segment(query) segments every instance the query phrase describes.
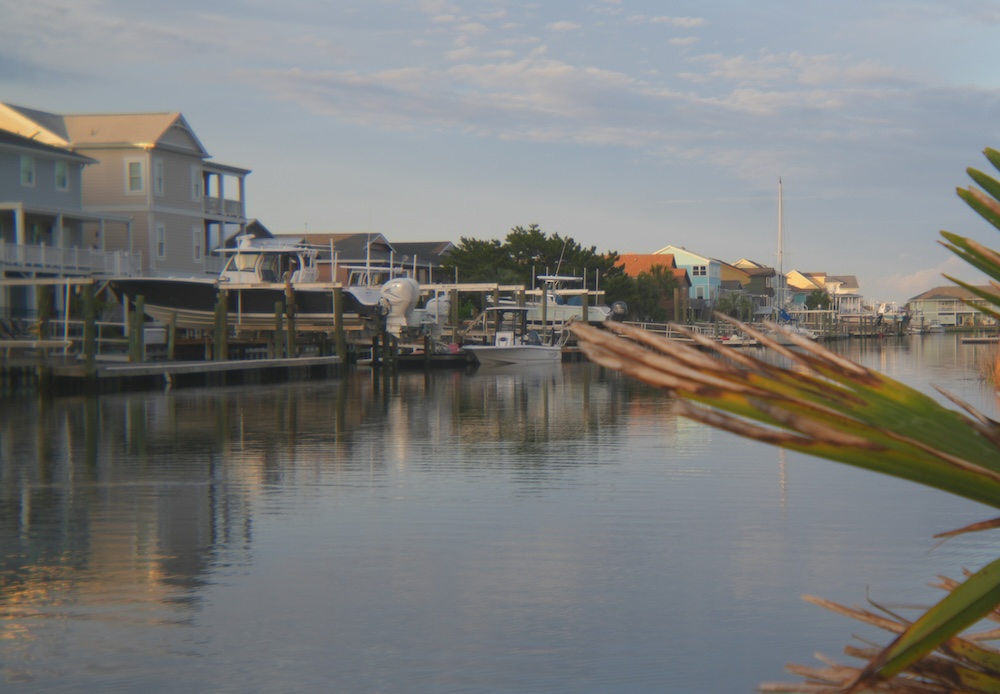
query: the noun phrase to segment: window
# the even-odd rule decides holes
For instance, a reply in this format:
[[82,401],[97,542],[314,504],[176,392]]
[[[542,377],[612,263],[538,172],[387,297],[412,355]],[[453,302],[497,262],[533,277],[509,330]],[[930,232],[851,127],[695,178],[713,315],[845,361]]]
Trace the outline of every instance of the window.
[[68,164],[64,161],[55,161],[55,186],[57,190],[64,191],[68,191],[69,187],[68,170]]
[[203,187],[202,172],[200,167],[193,166],[191,169],[191,180],[192,200],[197,201],[201,200],[203,193]]
[[126,187],[127,192],[132,193],[141,193],[145,191],[144,182],[143,162],[139,161],[129,161],[125,163],[127,167],[126,176],[127,180]]
[[157,259],[165,259],[166,255],[166,229],[165,224],[160,223],[156,225],[155,233],[156,253]]
[[199,227],[195,226],[192,229],[193,251],[193,258],[194,262],[198,263],[202,262],[203,252],[203,236],[202,231]]
[[705,299],[705,286],[699,286],[695,288],[696,294],[696,299]]
[[700,266],[692,266],[692,276],[706,276],[706,266]]
[[34,187],[35,183],[35,161],[33,157],[29,156],[20,156],[20,166],[21,184],[24,186]]
[[153,159],[153,191],[155,195],[160,196],[164,195],[165,186],[164,179],[164,161],[157,159]]

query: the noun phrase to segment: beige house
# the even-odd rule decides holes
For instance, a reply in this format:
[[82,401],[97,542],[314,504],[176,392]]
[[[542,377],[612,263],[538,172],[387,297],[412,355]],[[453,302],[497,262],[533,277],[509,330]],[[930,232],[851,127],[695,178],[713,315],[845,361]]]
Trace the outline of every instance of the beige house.
[[214,274],[220,268],[220,261],[209,253],[246,226],[245,179],[249,170],[208,161],[210,156],[182,115],[178,112],[133,114],[58,115],[0,103],[0,128],[51,146],[63,148],[96,161],[82,171],[82,202],[84,210],[97,214],[108,214],[132,219],[130,233],[124,233],[120,227],[98,229],[87,242],[102,252],[121,251],[140,256],[142,273],[154,275],[191,275]]
[[[926,323],[937,322],[944,326],[968,327],[981,326],[996,326],[996,320],[982,313],[966,303],[967,301],[977,305],[988,306],[988,302],[962,287],[949,285],[936,287],[908,300],[906,306],[915,321]],[[985,291],[994,292],[991,286],[978,287]]]

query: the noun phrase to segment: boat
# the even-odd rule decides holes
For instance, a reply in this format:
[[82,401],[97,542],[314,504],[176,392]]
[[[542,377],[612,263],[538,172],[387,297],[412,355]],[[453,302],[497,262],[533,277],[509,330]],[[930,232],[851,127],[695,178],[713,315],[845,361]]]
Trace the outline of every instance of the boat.
[[595,293],[582,288],[585,278],[575,276],[554,274],[537,276],[542,288],[528,293],[528,300],[525,305],[529,309],[526,319],[529,328],[550,327],[555,330],[560,330],[570,320],[583,321],[594,324],[599,324],[611,318],[622,320],[627,313],[627,307],[624,302],[617,302],[612,306],[601,304],[588,304],[585,316],[583,310],[583,296],[599,297],[602,293]]
[[800,326],[797,320],[788,311],[786,307],[788,303],[787,295],[786,280],[783,270],[783,204],[782,183],[779,177],[778,186],[778,229],[777,270],[775,278],[778,285],[775,289],[775,301],[772,310],[772,316],[776,313],[776,322],[772,323],[765,331],[766,335],[782,345],[794,345],[795,341],[791,335],[813,341],[818,340],[818,334],[810,329]]
[[758,346],[759,342],[757,339],[743,333],[738,333],[722,337],[720,341],[723,346],[734,347],[749,347]]
[[464,344],[462,348],[473,362],[483,366],[495,367],[512,365],[535,365],[562,362],[562,344],[558,341],[551,341],[546,345],[537,331],[528,328],[527,317],[530,309],[522,306],[496,306],[485,308],[476,323],[482,321],[487,341],[482,344]]
[[936,321],[931,321],[926,328],[926,333],[945,333],[945,328],[940,322]]
[[[334,283],[318,282],[317,260],[320,249],[301,243],[296,239],[260,238],[244,236],[239,238],[235,248],[224,250],[229,256],[218,277],[128,277],[111,279],[108,284],[115,293],[134,302],[143,296],[145,314],[156,320],[189,329],[214,329],[216,319],[216,308],[221,296],[225,297],[229,326],[242,330],[274,330],[276,305],[283,305],[287,297],[294,296],[296,328],[300,330],[334,330]],[[344,317],[364,319],[390,315],[393,307],[393,295],[387,296],[382,287],[342,287]]]

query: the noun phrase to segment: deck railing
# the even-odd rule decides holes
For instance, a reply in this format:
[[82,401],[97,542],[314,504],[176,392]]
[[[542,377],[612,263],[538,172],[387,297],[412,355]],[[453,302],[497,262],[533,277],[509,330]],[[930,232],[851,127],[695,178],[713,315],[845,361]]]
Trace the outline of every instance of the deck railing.
[[63,248],[38,245],[13,244],[0,241],[0,270],[9,270],[50,273],[64,275],[133,276],[141,274],[141,254],[122,251],[108,252],[83,248]]

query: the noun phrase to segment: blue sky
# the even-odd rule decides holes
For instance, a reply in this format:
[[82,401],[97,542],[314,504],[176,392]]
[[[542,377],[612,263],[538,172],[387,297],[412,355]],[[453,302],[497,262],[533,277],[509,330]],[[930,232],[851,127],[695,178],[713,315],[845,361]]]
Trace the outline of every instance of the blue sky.
[[785,269],[857,275],[866,298],[901,301],[942,283],[941,272],[981,280],[936,243],[941,228],[996,245],[996,235],[955,196],[969,166],[991,171],[982,148],[1000,145],[1000,5],[976,0],[785,2],[595,0],[518,3],[501,0],[376,0],[321,3],[310,0],[173,0],[0,0],[0,101],[60,113],[181,111],[216,161],[252,169],[247,188],[248,213],[278,233],[376,231],[395,241],[504,237],[511,227],[533,223],[601,251],[649,253],[669,244],[731,262],[744,256],[773,265],[777,246],[777,180],[784,180]]

